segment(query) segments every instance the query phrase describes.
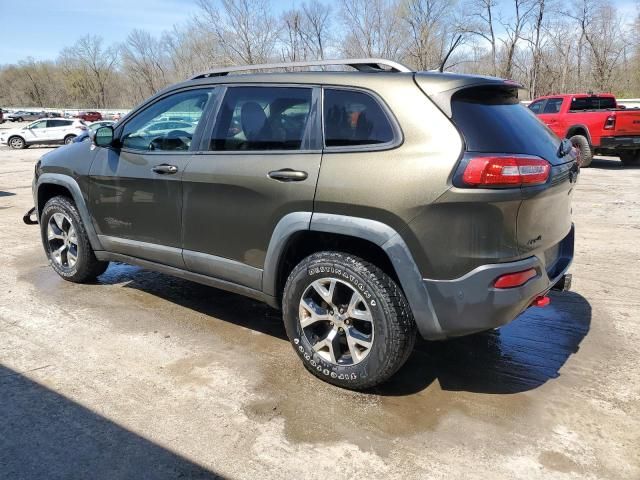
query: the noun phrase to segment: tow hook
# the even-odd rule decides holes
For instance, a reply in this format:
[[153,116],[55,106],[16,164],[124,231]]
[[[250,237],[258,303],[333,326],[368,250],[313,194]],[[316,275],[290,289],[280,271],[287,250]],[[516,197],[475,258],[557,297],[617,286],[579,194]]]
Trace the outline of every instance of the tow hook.
[[568,291],[571,289],[572,279],[572,274],[565,274],[552,286],[551,290],[561,291]]
[[31,218],[32,216],[35,212],[35,207],[32,207],[23,217],[23,222],[28,225],[34,225],[38,224],[38,222],[37,218]]
[[532,303],[531,302],[531,306],[540,307],[544,307],[548,306],[551,302],[551,298],[545,295],[541,295],[541,296],[536,297]]

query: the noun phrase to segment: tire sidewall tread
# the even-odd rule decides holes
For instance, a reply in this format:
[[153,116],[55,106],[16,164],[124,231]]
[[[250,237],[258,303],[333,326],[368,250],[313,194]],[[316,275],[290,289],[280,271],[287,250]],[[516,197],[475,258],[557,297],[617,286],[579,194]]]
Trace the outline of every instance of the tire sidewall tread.
[[[320,378],[332,384],[345,388],[356,390],[366,389],[382,383],[392,375],[404,364],[411,352],[415,341],[416,329],[415,322],[403,293],[392,279],[376,266],[355,256],[339,252],[320,252],[311,255],[298,264],[291,273],[285,286],[283,297],[283,314],[286,331],[291,343],[307,369]],[[327,277],[339,279],[347,283],[361,294],[372,314],[374,325],[374,342],[368,355],[358,364],[341,366],[326,361],[316,353],[302,331],[298,318],[299,300],[312,281]]]
[[[92,248],[85,228],[75,205],[70,199],[62,196],[56,196],[47,201],[40,215],[41,236],[44,249],[50,264],[56,273],[66,280],[77,283],[82,283],[94,280],[98,276],[104,272],[108,266],[108,262],[104,262],[97,260]],[[66,268],[58,264],[52,260],[47,237],[47,228],[50,217],[56,213],[61,213],[71,218],[75,229],[78,240],[78,260],[73,268]]]

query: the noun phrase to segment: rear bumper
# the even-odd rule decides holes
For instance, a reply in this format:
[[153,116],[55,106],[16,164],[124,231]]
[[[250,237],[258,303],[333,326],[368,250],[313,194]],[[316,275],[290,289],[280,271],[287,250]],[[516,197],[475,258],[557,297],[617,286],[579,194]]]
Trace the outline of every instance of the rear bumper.
[[618,150],[625,149],[635,150],[636,149],[640,149],[640,135],[635,136],[629,136],[607,137],[602,137],[600,144],[596,149]]
[[[529,307],[535,298],[548,292],[554,284],[560,280],[569,267],[573,258],[574,242],[574,226],[560,243],[543,253],[519,261],[481,266],[461,277],[453,280],[424,280],[431,302],[444,336],[449,337],[460,336],[494,328],[507,324]],[[530,268],[536,269],[537,275],[520,287],[501,289],[496,289],[493,285],[497,277],[506,274],[526,270]]]

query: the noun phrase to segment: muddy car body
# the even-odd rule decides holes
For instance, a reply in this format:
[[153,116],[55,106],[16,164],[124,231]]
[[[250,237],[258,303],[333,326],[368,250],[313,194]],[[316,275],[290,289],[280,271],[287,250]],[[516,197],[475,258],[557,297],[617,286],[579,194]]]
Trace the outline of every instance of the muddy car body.
[[[62,277],[79,282],[97,277],[112,260],[133,264],[249,296],[282,309],[287,334],[305,366],[322,379],[347,388],[363,389],[385,381],[404,363],[413,346],[416,330],[426,339],[436,340],[496,328],[509,322],[534,303],[542,304],[549,289],[562,284],[573,255],[574,236],[570,200],[578,175],[575,150],[560,140],[518,102],[518,86],[500,79],[431,72],[415,72],[388,60],[369,59],[316,63],[312,65],[349,64],[356,72],[255,73],[229,76],[235,69],[209,72],[164,90],[129,113],[116,126],[97,129],[92,142],[76,143],[45,155],[37,165],[34,179],[35,221],[40,221],[43,243],[54,268]],[[197,118],[193,130],[180,129],[149,136],[145,127],[161,117],[182,114]]]

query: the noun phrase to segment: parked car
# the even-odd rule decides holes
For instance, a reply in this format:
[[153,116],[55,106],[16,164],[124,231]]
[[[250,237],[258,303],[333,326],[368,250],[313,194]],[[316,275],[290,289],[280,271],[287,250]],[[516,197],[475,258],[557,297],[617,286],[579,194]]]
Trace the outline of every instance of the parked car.
[[2,109],[0,107],[0,124],[4,123],[5,119],[4,121],[4,113]]
[[528,107],[552,130],[559,136],[569,138],[580,152],[582,167],[589,167],[594,154],[619,156],[624,165],[640,165],[640,109],[628,109],[618,105],[615,97],[610,94],[565,94],[541,97],[533,101]]
[[78,118],[87,122],[92,122],[99,121],[103,119],[102,115],[99,112],[95,111],[82,111],[75,115],[74,114],[74,118]]
[[36,120],[41,118],[46,117],[46,113],[43,111],[39,112],[29,111],[17,111],[7,115],[7,120],[14,122],[19,122]]
[[29,124],[24,127],[6,130],[0,130],[0,144],[4,144],[16,149],[26,148],[35,144],[68,144],[73,142],[73,139],[87,129],[86,125],[81,121],[77,120],[57,119],[42,119]]
[[[349,65],[364,72],[331,72],[228,74],[266,66],[235,67],[209,72],[162,91],[134,109],[121,123],[96,129],[91,145],[85,142],[46,154],[35,166],[34,207],[25,217],[25,222],[39,221],[45,250],[53,269],[68,282],[88,282],[105,272],[110,261],[129,263],[244,295],[282,309],[285,330],[302,363],[315,375],[342,388],[365,389],[385,381],[403,365],[413,348],[416,331],[426,339],[443,339],[501,327],[531,306],[546,306],[550,288],[566,289],[574,242],[570,203],[578,176],[577,154],[569,141],[561,141],[518,102],[518,85],[503,79],[434,72],[416,72],[388,60],[369,59],[292,63],[286,67]],[[184,111],[199,122],[193,132],[148,128],[161,118]]]
[[114,121],[106,120],[94,122],[87,124],[87,129],[80,134],[76,138],[75,136],[74,142],[78,143],[87,140],[89,140],[89,136],[90,132],[95,132],[99,128],[103,126],[109,126],[114,124]]

